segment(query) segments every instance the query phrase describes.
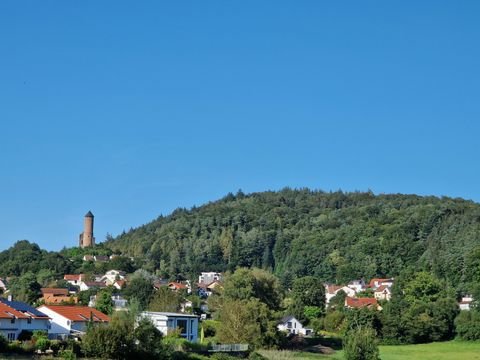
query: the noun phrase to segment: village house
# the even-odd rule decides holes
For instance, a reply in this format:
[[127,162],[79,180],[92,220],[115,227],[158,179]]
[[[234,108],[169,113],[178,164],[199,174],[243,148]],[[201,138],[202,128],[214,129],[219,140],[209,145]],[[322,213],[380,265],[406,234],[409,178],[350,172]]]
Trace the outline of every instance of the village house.
[[215,281],[222,281],[222,274],[217,272],[201,272],[201,274],[199,277],[198,283],[201,284],[210,284],[214,282]]
[[118,280],[114,282],[113,287],[114,287],[119,290],[122,290],[126,285],[126,281],[124,280]]
[[301,322],[297,320],[294,316],[287,316],[283,318],[282,318],[280,322],[277,326],[278,331],[287,332],[288,334],[295,335],[299,335],[308,336],[312,334],[313,333],[313,329],[307,328],[304,327]]
[[337,295],[340,291],[343,291],[347,296],[354,297],[356,294],[355,290],[347,286],[339,285],[333,285],[325,284],[325,291],[326,305],[327,307],[331,299]]
[[473,297],[471,295],[467,295],[463,297],[462,298],[458,305],[459,305],[459,309],[462,310],[468,311],[471,310],[471,306],[473,301]]
[[162,279],[157,279],[153,281],[153,286],[155,290],[159,290],[162,286],[168,286],[169,283],[168,280]]
[[83,257],[83,261],[89,261],[94,262],[94,260],[95,260],[93,255],[84,255]]
[[107,287],[107,286],[104,282],[96,281],[82,281],[80,284],[80,291],[84,291],[88,290],[92,288],[102,289]]
[[177,282],[172,282],[168,283],[168,288],[173,291],[177,291],[186,290],[188,291],[188,286],[185,284]]
[[180,312],[183,313],[190,313],[192,310],[193,305],[192,301],[188,300],[189,299],[184,299],[180,304]]
[[148,318],[154,325],[164,336],[173,331],[179,331],[180,336],[192,342],[197,342],[198,338],[198,317],[199,316],[179,313],[159,312],[142,312],[140,315],[141,318]]
[[16,340],[22,331],[31,331],[31,332],[39,330],[44,331],[48,331],[50,324],[50,318],[45,314],[25,303],[17,301],[12,301],[10,296],[9,299],[0,298],[0,334],[10,341]]
[[111,259],[110,258],[109,256],[99,255],[95,255],[94,258],[95,262],[107,262]]
[[80,286],[80,284],[84,279],[85,276],[82,274],[66,274],[68,275],[64,275],[64,280],[70,284],[74,286]]
[[372,278],[369,284],[369,288],[375,290],[381,286],[383,285],[389,287],[393,286],[394,280],[393,278],[384,278],[386,279],[378,278]]
[[6,279],[2,278],[0,278],[0,293],[2,292],[4,293],[8,291],[8,283]]
[[381,285],[381,286],[377,288],[374,292],[374,296],[378,301],[383,300],[390,301],[392,296],[391,287],[386,285]]
[[365,281],[362,279],[358,280],[354,280],[348,283],[347,286],[348,287],[352,289],[357,293],[362,291],[365,290],[366,286]]
[[[122,295],[118,294],[116,295],[112,295],[111,298],[113,306],[113,310],[116,311],[122,311],[127,310],[128,300],[124,299]],[[92,295],[94,296],[90,296],[88,307],[92,307],[92,308],[96,306],[96,301],[97,295]]]
[[378,305],[377,299],[373,298],[354,298],[347,296],[345,299],[345,307],[348,308],[352,309],[365,308],[371,308],[379,310],[383,309]]
[[49,335],[63,337],[70,335],[80,335],[86,332],[88,324],[91,322],[98,324],[107,323],[111,320],[108,316],[95,309],[84,306],[72,306],[50,305],[43,305],[37,308],[41,312],[47,315],[51,318],[51,326],[48,331]]
[[45,304],[49,304],[72,303],[78,303],[78,298],[70,294],[68,289],[62,288],[41,288],[42,296],[40,300]]
[[127,274],[123,271],[113,270],[109,270],[102,276],[101,281],[105,282],[108,285],[112,285],[118,280],[124,280],[126,275]]

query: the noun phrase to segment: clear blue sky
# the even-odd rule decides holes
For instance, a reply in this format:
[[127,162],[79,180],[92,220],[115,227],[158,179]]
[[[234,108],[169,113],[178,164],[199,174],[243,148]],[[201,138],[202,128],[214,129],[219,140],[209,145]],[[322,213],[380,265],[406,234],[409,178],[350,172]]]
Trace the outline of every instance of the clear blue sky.
[[8,247],[18,240],[27,239],[51,250],[77,245],[84,214],[90,209],[95,215],[97,241],[147,222],[178,207],[197,206],[239,189],[250,192],[289,187],[308,187],[326,190],[358,190],[443,195],[480,201],[479,135],[480,131],[480,39],[480,1],[210,1],[11,1],[0,1],[0,250]]

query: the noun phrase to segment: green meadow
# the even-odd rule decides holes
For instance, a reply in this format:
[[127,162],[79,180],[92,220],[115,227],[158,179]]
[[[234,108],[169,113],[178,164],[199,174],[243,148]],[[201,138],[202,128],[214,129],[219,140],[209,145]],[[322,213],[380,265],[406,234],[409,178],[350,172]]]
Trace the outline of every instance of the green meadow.
[[[380,356],[382,360],[453,360],[457,359],[464,360],[480,360],[480,342],[473,342],[452,341],[448,342],[443,342],[426,344],[410,345],[388,346],[380,346]],[[260,351],[261,354],[270,360],[318,360],[322,359],[327,360],[339,360],[344,358],[341,350],[331,355],[323,355],[304,352],[284,351]]]

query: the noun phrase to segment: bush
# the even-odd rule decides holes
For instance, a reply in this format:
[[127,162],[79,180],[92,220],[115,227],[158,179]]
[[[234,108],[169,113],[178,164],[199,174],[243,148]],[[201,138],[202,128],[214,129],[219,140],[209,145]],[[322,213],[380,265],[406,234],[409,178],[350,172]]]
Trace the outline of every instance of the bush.
[[36,349],[41,351],[43,352],[50,348],[50,341],[46,338],[44,337],[38,338],[35,344]]
[[8,341],[1,333],[0,335],[0,353],[6,351],[8,347]]
[[471,311],[461,311],[455,320],[456,332],[459,337],[464,340],[480,340],[480,313],[476,309]]
[[333,332],[338,332],[341,330],[345,317],[344,313],[339,311],[331,311],[333,312],[328,312],[323,321],[324,328],[326,331]]
[[26,330],[22,330],[18,337],[18,340],[21,341],[27,341],[32,339],[33,332]]
[[76,360],[77,357],[74,351],[72,350],[63,350],[58,353],[59,357],[64,360]]
[[379,356],[379,352],[374,330],[370,328],[364,328],[360,327],[349,331],[345,336],[344,341],[344,355],[346,360],[380,360]]

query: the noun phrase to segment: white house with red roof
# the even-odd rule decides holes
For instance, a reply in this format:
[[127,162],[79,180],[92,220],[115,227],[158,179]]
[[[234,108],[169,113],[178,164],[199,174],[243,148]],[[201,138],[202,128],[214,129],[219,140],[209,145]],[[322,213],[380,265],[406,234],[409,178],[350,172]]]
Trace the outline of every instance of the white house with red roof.
[[354,298],[347,296],[345,299],[345,307],[348,308],[354,309],[363,308],[371,308],[379,310],[383,309],[378,305],[377,299],[373,298]]
[[375,299],[380,300],[378,301],[383,300],[390,301],[392,295],[391,288],[390,286],[384,285],[379,286],[374,292],[374,295]]
[[325,284],[325,291],[326,305],[328,305],[331,299],[337,295],[340,291],[342,291],[348,296],[353,297],[356,295],[356,291],[354,289],[347,286],[341,285],[337,285]]
[[111,320],[108,316],[95,309],[84,306],[72,306],[50,305],[43,305],[37,308],[37,309],[51,318],[51,326],[49,330],[49,334],[64,335],[79,335],[86,332],[88,323],[91,321],[94,323],[107,323]]
[[108,285],[112,285],[118,280],[125,280],[126,273],[123,271],[114,270],[110,270],[105,273],[106,274],[102,277],[101,281],[105,282]]
[[393,286],[394,280],[393,278],[372,278],[369,284],[369,288],[375,290],[381,286],[384,285],[388,287],[389,287]]
[[86,277],[82,274],[67,274],[65,275],[64,276],[64,280],[68,282],[70,284],[76,286],[80,286],[80,284],[85,278]]
[[16,340],[22,331],[34,331],[39,330],[48,331],[50,326],[50,318],[46,314],[41,312],[27,304],[22,302],[9,300],[0,298],[0,334],[10,341]]

